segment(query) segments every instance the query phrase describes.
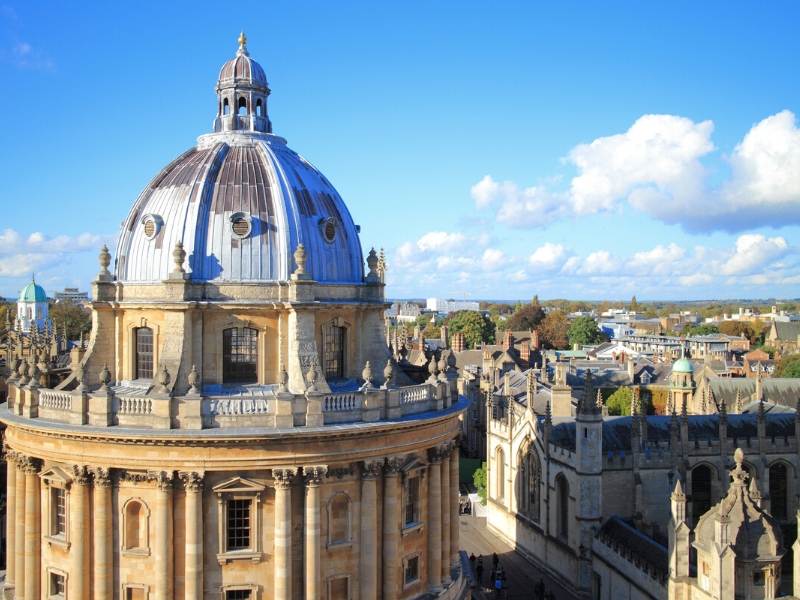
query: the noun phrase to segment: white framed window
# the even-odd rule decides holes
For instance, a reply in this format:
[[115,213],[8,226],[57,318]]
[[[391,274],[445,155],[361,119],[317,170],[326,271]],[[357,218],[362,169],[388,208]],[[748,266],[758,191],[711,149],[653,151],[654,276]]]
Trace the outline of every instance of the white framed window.
[[67,598],[67,573],[56,569],[48,569],[47,574],[47,598],[50,600],[63,600]]
[[[232,560],[244,559],[260,561],[262,557],[261,544],[261,528],[260,507],[265,486],[241,477],[235,477],[215,486],[213,490],[217,497],[218,519],[218,563],[223,564]],[[241,590],[254,590],[244,586]],[[229,591],[239,591],[238,588]]]
[[72,477],[64,470],[56,466],[52,466],[41,473],[40,477],[45,488],[43,513],[46,519],[44,526],[44,538],[49,543],[69,547],[69,499]]
[[133,497],[125,501],[122,508],[122,529],[121,533],[122,553],[126,555],[150,555],[149,538],[149,524],[150,512],[148,506],[141,498]]

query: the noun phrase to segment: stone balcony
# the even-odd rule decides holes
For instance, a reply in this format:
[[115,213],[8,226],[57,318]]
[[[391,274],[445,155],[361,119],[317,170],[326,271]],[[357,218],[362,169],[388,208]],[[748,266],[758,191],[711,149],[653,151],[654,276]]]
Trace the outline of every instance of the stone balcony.
[[430,379],[422,384],[399,387],[381,388],[352,384],[328,393],[308,391],[304,394],[289,393],[277,385],[230,386],[208,385],[180,397],[158,391],[158,387],[137,382],[123,382],[117,385],[102,385],[91,391],[82,386],[70,391],[45,388],[9,380],[7,409],[14,415],[56,423],[126,428],[179,429],[251,428],[284,429],[398,420],[413,415],[448,409],[458,403],[457,385],[453,374]]

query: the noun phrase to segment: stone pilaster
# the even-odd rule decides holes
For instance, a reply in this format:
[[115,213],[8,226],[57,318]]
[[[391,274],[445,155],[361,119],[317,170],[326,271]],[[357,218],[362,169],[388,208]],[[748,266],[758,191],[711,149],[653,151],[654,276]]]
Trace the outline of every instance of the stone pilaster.
[[360,596],[361,600],[377,600],[378,596],[377,584],[378,580],[377,565],[377,480],[381,472],[382,461],[368,461],[363,464],[361,475],[361,482],[360,555],[359,570]]
[[188,600],[193,600],[204,597],[203,578],[203,498],[204,474],[195,472],[180,473],[180,477],[184,484],[185,490],[185,570],[184,597]]
[[451,577],[450,550],[450,538],[451,534],[450,523],[451,518],[450,501],[450,457],[451,447],[448,446],[442,449],[441,455],[442,459],[441,464],[441,529],[442,533],[441,556],[441,576],[443,585],[449,584]]
[[440,590],[441,584],[442,530],[441,510],[442,502],[441,484],[442,482],[441,473],[442,458],[439,447],[429,450],[428,485],[428,575],[429,588],[433,591]]
[[162,471],[148,474],[150,479],[156,482],[158,490],[155,508],[155,536],[154,559],[155,570],[154,577],[154,600],[171,600],[172,578],[172,563],[171,559],[172,549],[171,539],[173,492],[173,473]]
[[456,444],[450,456],[450,489],[451,499],[450,520],[451,529],[450,540],[451,544],[450,555],[450,564],[458,564],[460,545],[459,534],[460,529],[459,518],[460,509],[459,500],[459,449]]
[[15,549],[16,523],[16,484],[17,476],[16,453],[7,449],[6,453],[7,469],[7,481],[6,546],[6,582],[9,586],[13,586],[15,581],[16,564],[14,555]]
[[273,475],[275,491],[274,530],[274,582],[273,597],[277,600],[292,600],[292,575],[291,571],[292,557],[292,524],[291,485],[296,472],[295,468],[273,468]]
[[112,482],[109,469],[103,468],[93,468],[94,482],[93,537],[94,554],[93,558],[94,582],[94,599],[101,600],[113,597],[113,575],[114,563],[112,522],[113,524],[112,493]]
[[320,507],[320,485],[327,470],[327,466],[311,466],[303,468],[305,485],[305,546],[304,550],[305,560],[305,599],[310,600],[317,600],[323,596],[321,585],[321,530]]
[[81,599],[89,597],[88,573],[88,530],[89,516],[88,487],[91,481],[91,475],[85,466],[73,465],[73,480],[70,492],[70,512],[69,516],[70,538],[68,591],[70,598]]
[[[38,474],[40,467],[40,461],[32,458],[27,458],[22,466],[25,473],[25,558],[24,562],[26,575],[24,583],[24,599],[40,599],[41,543],[40,481]],[[16,589],[20,589],[19,585]]]
[[14,561],[15,565],[15,591],[24,591],[25,567],[25,513],[26,481],[25,473],[23,469],[23,464],[26,457],[17,453],[16,464],[16,487],[15,516],[12,518],[15,524],[15,529],[13,555],[9,552],[9,559]]
[[399,459],[388,459],[384,469],[383,522],[383,600],[394,600],[398,599],[400,560],[399,550],[400,540],[400,495],[399,474],[400,464]]

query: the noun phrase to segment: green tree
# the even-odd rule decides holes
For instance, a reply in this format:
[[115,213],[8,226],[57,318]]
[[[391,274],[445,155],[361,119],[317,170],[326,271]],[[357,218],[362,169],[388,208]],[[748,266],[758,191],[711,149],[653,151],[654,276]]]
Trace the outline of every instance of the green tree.
[[633,295],[631,301],[630,300],[629,310],[635,312],[639,311],[640,310],[640,306],[635,295]]
[[631,389],[626,387],[621,387],[616,390],[607,398],[606,403],[609,415],[622,415],[627,416],[631,414],[631,405],[633,397]]
[[483,462],[480,468],[476,469],[473,474],[473,482],[475,486],[482,505],[486,505],[487,501],[487,463]]
[[775,372],[775,377],[796,378],[800,378],[800,354],[792,354],[781,358]]
[[489,343],[493,343],[495,338],[495,325],[490,319],[479,312],[465,310],[451,313],[445,321],[451,335],[456,332],[460,332],[464,334],[465,341],[468,347],[474,348],[479,346],[482,342]]
[[60,302],[52,305],[49,310],[49,317],[52,321],[57,332],[61,333],[66,324],[67,335],[68,339],[75,340],[79,338],[82,333],[86,334],[91,330],[92,318],[89,310],[80,305],[69,302]]
[[713,334],[720,333],[720,329],[715,325],[708,323],[704,323],[696,325],[684,327],[683,334],[686,336],[696,336]]
[[571,346],[581,346],[591,344],[596,344],[605,341],[606,337],[599,329],[596,321],[592,318],[588,316],[582,316],[575,319],[570,325],[567,333],[569,342]]
[[545,313],[542,307],[538,304],[533,304],[523,305],[516,310],[507,321],[507,329],[515,331],[530,331],[536,328],[542,322],[545,317]]
[[538,328],[540,340],[545,348],[556,349],[566,349],[568,346],[568,337],[567,335],[569,324],[565,314],[560,311],[551,311],[543,320]]

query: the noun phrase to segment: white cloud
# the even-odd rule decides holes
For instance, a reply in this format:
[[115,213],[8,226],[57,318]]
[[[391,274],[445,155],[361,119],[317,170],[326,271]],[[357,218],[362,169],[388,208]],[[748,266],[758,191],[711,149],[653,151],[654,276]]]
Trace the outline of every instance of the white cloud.
[[502,266],[506,260],[506,256],[501,250],[493,248],[487,248],[483,253],[481,260],[481,264],[484,269],[491,270]]
[[598,250],[588,255],[580,267],[578,273],[586,275],[601,275],[615,272],[619,267],[619,263],[616,258],[612,256],[610,252],[606,250]]
[[713,277],[706,273],[696,273],[691,275],[680,276],[678,280],[681,285],[685,287],[695,287],[701,285],[707,285],[713,282]]
[[770,262],[782,257],[788,252],[788,245],[784,237],[776,237],[768,238],[759,234],[746,234],[738,237],[734,252],[722,266],[721,272],[726,275],[745,275],[750,274],[766,265]]
[[548,271],[557,269],[561,267],[567,259],[567,250],[563,245],[547,242],[535,249],[528,259],[528,263],[534,271]]
[[462,245],[465,240],[465,236],[460,233],[450,233],[442,231],[435,231],[424,234],[417,242],[417,247],[422,251],[432,251],[452,250]]
[[629,268],[635,272],[645,274],[667,274],[674,271],[677,262],[682,260],[685,255],[684,249],[673,243],[666,245],[658,245],[651,250],[635,252],[628,263]]
[[551,193],[545,186],[532,186],[521,189],[516,183],[509,181],[497,182],[491,176],[487,175],[471,188],[471,194],[478,209],[496,206],[496,218],[498,222],[515,228],[535,227],[545,225],[561,217],[566,216],[564,199],[560,195]]

